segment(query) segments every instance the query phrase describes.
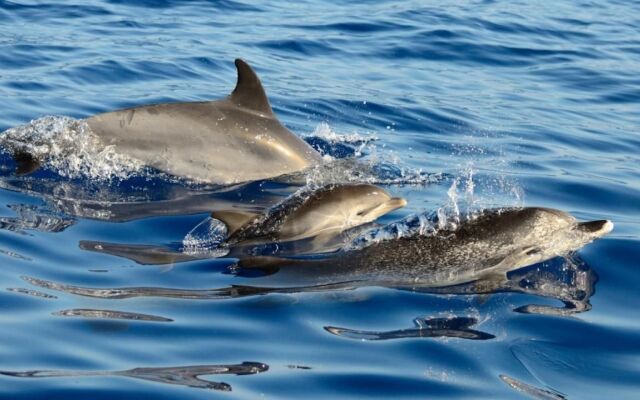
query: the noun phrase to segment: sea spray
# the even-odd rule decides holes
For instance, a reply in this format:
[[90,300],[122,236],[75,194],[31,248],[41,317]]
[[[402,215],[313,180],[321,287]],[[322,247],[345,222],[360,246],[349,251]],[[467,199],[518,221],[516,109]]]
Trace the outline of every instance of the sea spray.
[[185,254],[192,255],[208,255],[212,257],[221,257],[227,254],[228,250],[224,244],[227,234],[227,228],[224,223],[211,217],[207,217],[189,232],[184,238],[182,242],[182,250]]
[[79,120],[64,116],[46,116],[32,121],[28,124],[11,128],[0,134],[0,148],[10,153],[18,151],[27,153],[40,161],[44,166],[49,168],[61,176],[67,178],[86,178],[97,180],[125,179],[137,173],[141,172],[144,166],[140,161],[117,152],[114,146],[104,146],[98,137],[93,134],[84,120]]

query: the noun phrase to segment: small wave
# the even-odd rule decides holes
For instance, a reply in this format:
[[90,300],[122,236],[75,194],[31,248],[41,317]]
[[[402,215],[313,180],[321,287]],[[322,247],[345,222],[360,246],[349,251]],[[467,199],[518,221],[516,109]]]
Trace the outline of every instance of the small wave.
[[[309,136],[305,137],[305,139],[321,139],[330,144],[347,144],[353,147],[354,155],[358,156],[362,155],[366,147],[371,145],[378,140],[378,137],[372,134],[366,135],[358,133],[344,134],[339,134],[331,128],[329,124],[325,122],[322,122],[317,125],[313,133]],[[324,154],[322,148],[318,150]]]
[[101,180],[124,179],[141,172],[144,166],[140,161],[123,155],[117,152],[113,145],[104,146],[96,136],[91,133],[90,129],[84,120],[79,120],[64,116],[47,116],[32,121],[28,124],[8,129],[0,135],[0,146],[7,152],[23,152],[29,154],[39,160],[43,165],[65,178],[85,178]]

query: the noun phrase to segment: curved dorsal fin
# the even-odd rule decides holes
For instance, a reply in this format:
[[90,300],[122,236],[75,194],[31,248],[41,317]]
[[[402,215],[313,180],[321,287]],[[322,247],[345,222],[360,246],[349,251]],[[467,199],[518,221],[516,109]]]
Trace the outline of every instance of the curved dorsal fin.
[[271,115],[272,110],[264,89],[256,73],[246,62],[241,59],[236,59],[235,63],[237,70],[237,83],[235,88],[229,97],[230,101],[238,106],[266,114]]
[[211,217],[218,220],[222,221],[226,225],[227,229],[227,236],[231,236],[235,232],[241,228],[250,221],[255,218],[258,214],[245,211],[233,210],[221,210],[219,211],[215,211],[211,213]]

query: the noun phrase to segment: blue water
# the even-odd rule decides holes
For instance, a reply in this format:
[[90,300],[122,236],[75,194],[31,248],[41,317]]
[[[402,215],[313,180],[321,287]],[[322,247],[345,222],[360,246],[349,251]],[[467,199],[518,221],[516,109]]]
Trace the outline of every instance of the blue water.
[[[234,58],[243,57],[260,74],[277,116],[287,127],[336,158],[354,159],[373,167],[360,175],[347,167],[336,172],[339,180],[369,180],[410,201],[408,207],[381,218],[385,224],[419,212],[459,206],[548,206],[568,211],[580,219],[611,219],[615,231],[567,259],[557,259],[510,273],[508,282],[486,294],[424,293],[377,287],[219,297],[205,290],[250,282],[251,278],[228,273],[232,258],[206,259],[167,266],[141,265],[128,259],[84,250],[78,244],[84,240],[180,248],[183,238],[206,217],[217,200],[249,199],[265,206],[298,188],[275,182],[256,183],[219,193],[216,188],[176,181],[150,171],[134,172],[116,162],[103,170],[86,168],[87,158],[72,177],[57,163],[26,177],[14,177],[11,157],[2,156],[0,205],[0,398],[92,399],[135,398],[173,399],[228,398],[569,398],[574,399],[637,398],[640,388],[640,167],[640,3],[632,1],[463,1],[448,5],[429,1],[323,2],[272,2],[268,5],[229,1],[0,1],[0,132],[49,115],[58,123],[114,109],[157,102],[207,100],[227,96],[235,82]],[[183,290],[192,296],[144,296],[105,298],[77,295],[68,286],[96,289],[143,287]],[[52,141],[71,150],[62,159],[75,155],[73,143]],[[413,319],[426,320],[420,330]]]

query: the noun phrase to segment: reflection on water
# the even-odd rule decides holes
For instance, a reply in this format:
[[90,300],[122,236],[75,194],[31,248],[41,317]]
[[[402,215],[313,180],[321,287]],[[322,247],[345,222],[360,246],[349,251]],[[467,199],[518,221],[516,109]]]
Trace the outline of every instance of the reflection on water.
[[137,313],[109,310],[87,309],[69,309],[55,312],[52,314],[57,316],[78,317],[93,319],[119,319],[141,321],[164,322],[172,322],[173,320],[168,318],[152,315]]
[[[304,286],[286,286],[286,277],[276,286],[233,285],[226,287],[206,289],[187,289],[164,287],[139,287],[93,288],[64,284],[27,276],[22,277],[27,282],[38,287],[88,297],[110,299],[123,299],[139,297],[158,297],[184,299],[215,300],[280,293],[285,294],[348,290],[370,286],[388,287],[427,293],[468,295],[513,292],[555,299],[564,303],[564,307],[556,307],[544,305],[526,305],[515,308],[517,312],[558,315],[566,315],[583,312],[590,309],[589,299],[594,292],[597,279],[595,272],[575,256],[569,259],[558,258],[546,263],[513,270],[506,274],[479,277],[467,283],[448,286],[433,286],[427,283],[423,286],[410,281],[365,279],[339,280],[340,276],[325,275],[322,271],[306,269],[304,265],[295,266],[303,269],[307,279],[326,282],[328,277],[337,279],[327,283]],[[275,280],[281,271],[276,271],[262,278]],[[235,273],[243,272],[234,268]],[[261,280],[258,276],[252,280]]]
[[548,305],[537,305],[531,304],[518,307],[513,311],[524,313],[555,315],[569,315],[584,312],[591,309],[590,298],[595,292],[595,286],[598,280],[596,272],[575,254],[567,258],[557,258],[544,263],[511,271],[505,275],[495,276],[461,285],[441,289],[431,289],[432,293],[481,294],[487,294],[505,292],[514,292],[556,299],[563,303],[563,307],[556,307]]
[[17,217],[0,217],[0,229],[21,233],[24,233],[25,230],[35,230],[47,232],[60,232],[64,230],[75,223],[75,219],[58,214],[44,208],[23,204],[8,205],[8,207],[16,213]]
[[57,299],[57,296],[34,290],[23,288],[7,288],[8,291],[32,296],[37,297],[49,299]]
[[534,386],[527,384],[509,376],[505,375],[499,375],[500,379],[515,390],[532,398],[540,400],[562,400],[568,398],[560,393],[551,390],[538,388]]
[[323,329],[335,335],[352,339],[363,340],[384,340],[408,338],[441,337],[445,337],[475,340],[486,340],[496,338],[491,334],[470,328],[478,323],[477,318],[463,317],[452,317],[448,318],[416,318],[414,321],[415,328],[396,330],[381,332],[357,330],[328,326]]
[[265,372],[270,368],[266,364],[254,362],[245,362],[235,365],[202,365],[178,367],[150,368],[137,368],[121,371],[73,371],[51,370],[13,371],[0,371],[1,375],[24,378],[76,377],[107,376],[121,376],[174,385],[181,385],[196,388],[226,391],[231,391],[232,387],[228,383],[205,380],[200,376],[215,375],[250,375]]

